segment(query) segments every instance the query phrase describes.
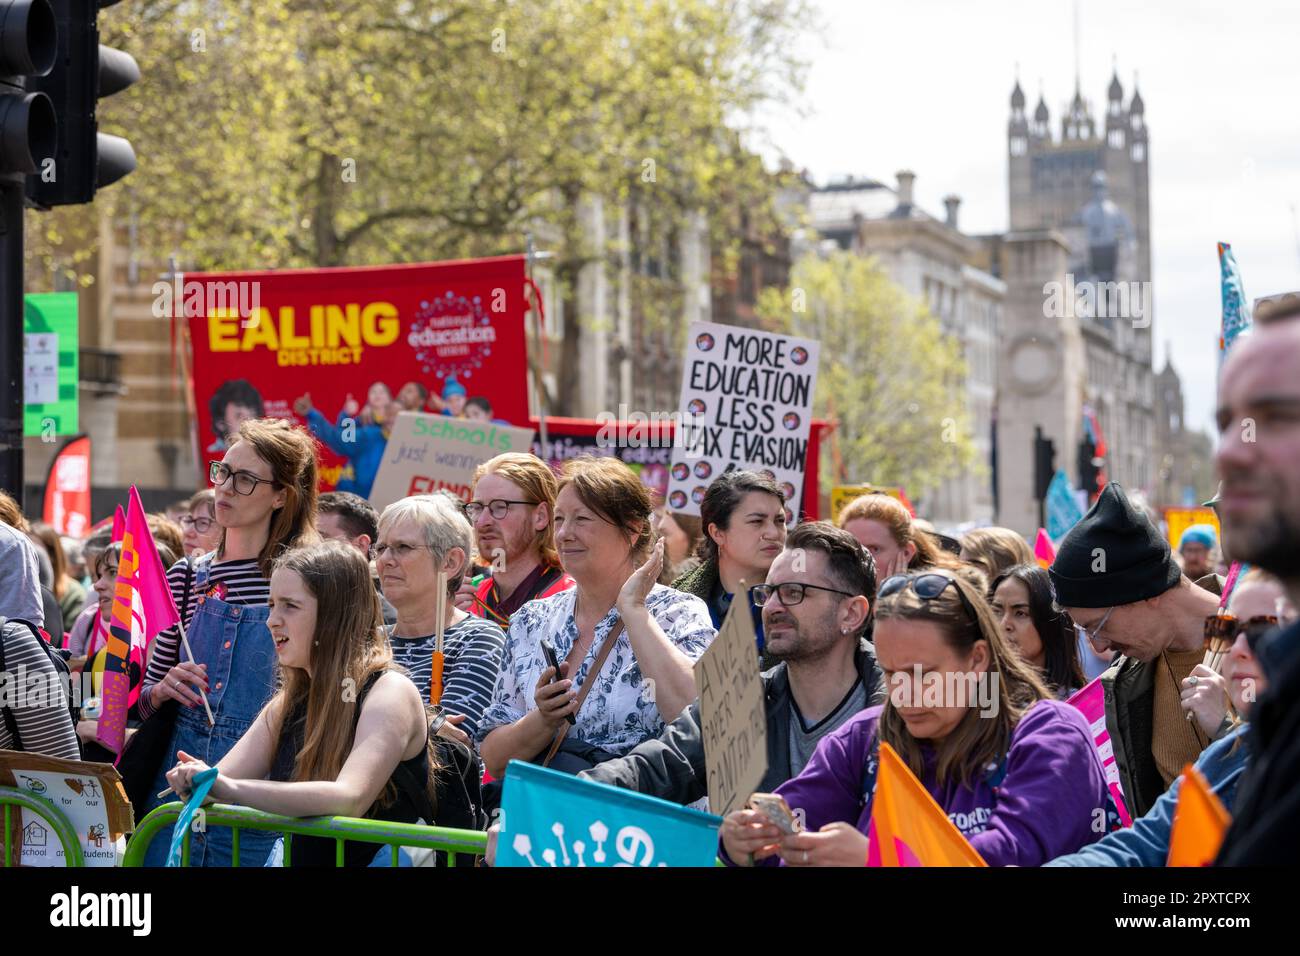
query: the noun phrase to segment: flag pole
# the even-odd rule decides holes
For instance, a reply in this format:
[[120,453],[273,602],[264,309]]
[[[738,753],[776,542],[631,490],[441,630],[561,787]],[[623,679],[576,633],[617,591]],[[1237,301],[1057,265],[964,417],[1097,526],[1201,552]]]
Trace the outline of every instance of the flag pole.
[[[196,663],[197,662],[188,641],[183,620],[178,619],[177,625],[183,647],[191,662]],[[215,726],[215,721],[206,693],[199,687],[199,693],[207,715],[209,726]]]

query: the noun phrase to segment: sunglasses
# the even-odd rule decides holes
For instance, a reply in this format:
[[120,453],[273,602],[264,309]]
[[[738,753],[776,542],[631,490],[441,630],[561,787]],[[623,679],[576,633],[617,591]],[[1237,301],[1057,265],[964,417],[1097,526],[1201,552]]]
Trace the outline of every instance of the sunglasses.
[[1262,637],[1278,626],[1278,617],[1271,615],[1260,615],[1242,621],[1232,614],[1216,614],[1206,618],[1204,628],[1204,651],[1220,656],[1226,655],[1238,636],[1244,633],[1251,653],[1255,655]]
[[878,589],[878,598],[885,598],[898,593],[909,587],[919,597],[927,601],[937,599],[949,585],[953,586],[971,622],[978,623],[978,617],[973,607],[953,576],[938,572],[921,572],[893,576],[885,580]]

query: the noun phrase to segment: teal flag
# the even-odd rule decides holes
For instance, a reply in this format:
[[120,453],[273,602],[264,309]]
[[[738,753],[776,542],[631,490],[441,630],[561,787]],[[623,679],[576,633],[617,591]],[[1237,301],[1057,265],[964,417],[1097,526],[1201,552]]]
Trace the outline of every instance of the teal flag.
[[651,867],[709,867],[715,865],[720,818],[658,799],[515,760],[509,763],[504,783],[502,824],[495,865],[513,867],[599,867],[622,866]]
[[1221,330],[1219,345],[1219,365],[1238,336],[1249,329],[1252,323],[1250,308],[1247,302],[1240,272],[1229,243],[1217,243],[1220,266],[1222,311]]
[[1048,536],[1054,541],[1059,541],[1083,516],[1083,512],[1074,494],[1067,476],[1063,470],[1057,470],[1048,488],[1045,505]]
[[193,776],[191,783],[191,795],[177,819],[173,829],[168,858],[165,865],[169,867],[180,867],[181,863],[183,842],[192,822],[193,818],[207,796],[218,775],[218,770],[214,767]]

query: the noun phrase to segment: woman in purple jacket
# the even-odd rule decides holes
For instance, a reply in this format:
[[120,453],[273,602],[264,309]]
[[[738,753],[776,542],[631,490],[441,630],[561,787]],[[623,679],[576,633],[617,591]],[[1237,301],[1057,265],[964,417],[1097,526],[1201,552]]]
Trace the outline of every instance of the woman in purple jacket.
[[777,789],[803,824],[803,831],[786,836],[755,810],[737,810],[726,817],[720,831],[722,858],[733,865],[865,866],[879,743],[888,742],[989,865],[1035,866],[1100,839],[1107,830],[1108,790],[1087,722],[1076,708],[1054,700],[1038,674],[1020,658],[999,627],[983,596],[947,571],[932,570],[891,577],[880,586],[874,633],[876,654],[888,688],[887,703],[867,709],[821,741],[804,772]]

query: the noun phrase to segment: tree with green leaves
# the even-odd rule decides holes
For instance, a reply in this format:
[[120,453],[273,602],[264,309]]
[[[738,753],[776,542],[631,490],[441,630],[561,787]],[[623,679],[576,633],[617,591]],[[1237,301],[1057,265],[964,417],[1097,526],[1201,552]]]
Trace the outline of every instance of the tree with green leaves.
[[[725,261],[736,239],[726,231],[728,200],[741,194],[755,211],[771,202],[771,181],[744,148],[737,127],[762,104],[798,92],[802,66],[788,51],[810,19],[804,0],[439,0],[419,4],[403,0],[128,0],[102,21],[105,42],[130,52],[140,64],[143,82],[101,106],[101,125],[130,138],[140,159],[138,171],[100,197],[116,220],[133,216],[142,254],[158,262],[177,250],[186,265],[203,270],[375,264],[520,252],[529,230],[549,249],[567,316],[552,412],[571,408],[580,371],[577,287],[584,268],[615,266],[624,252],[617,240],[595,241],[585,205],[594,195],[612,209],[631,203],[650,208],[664,231],[702,212],[711,227],[716,254]],[[61,212],[32,226],[35,256],[64,241],[77,212]]]
[[942,332],[939,322],[920,301],[909,296],[872,260],[844,251],[805,256],[795,264],[789,288],[763,290],[758,309],[771,328],[817,340],[821,343],[816,402],[816,413],[837,422],[836,437],[844,473],[837,474],[833,456],[822,455],[823,485],[865,482],[922,492],[973,467],[976,458],[964,394],[965,366],[959,342]]

